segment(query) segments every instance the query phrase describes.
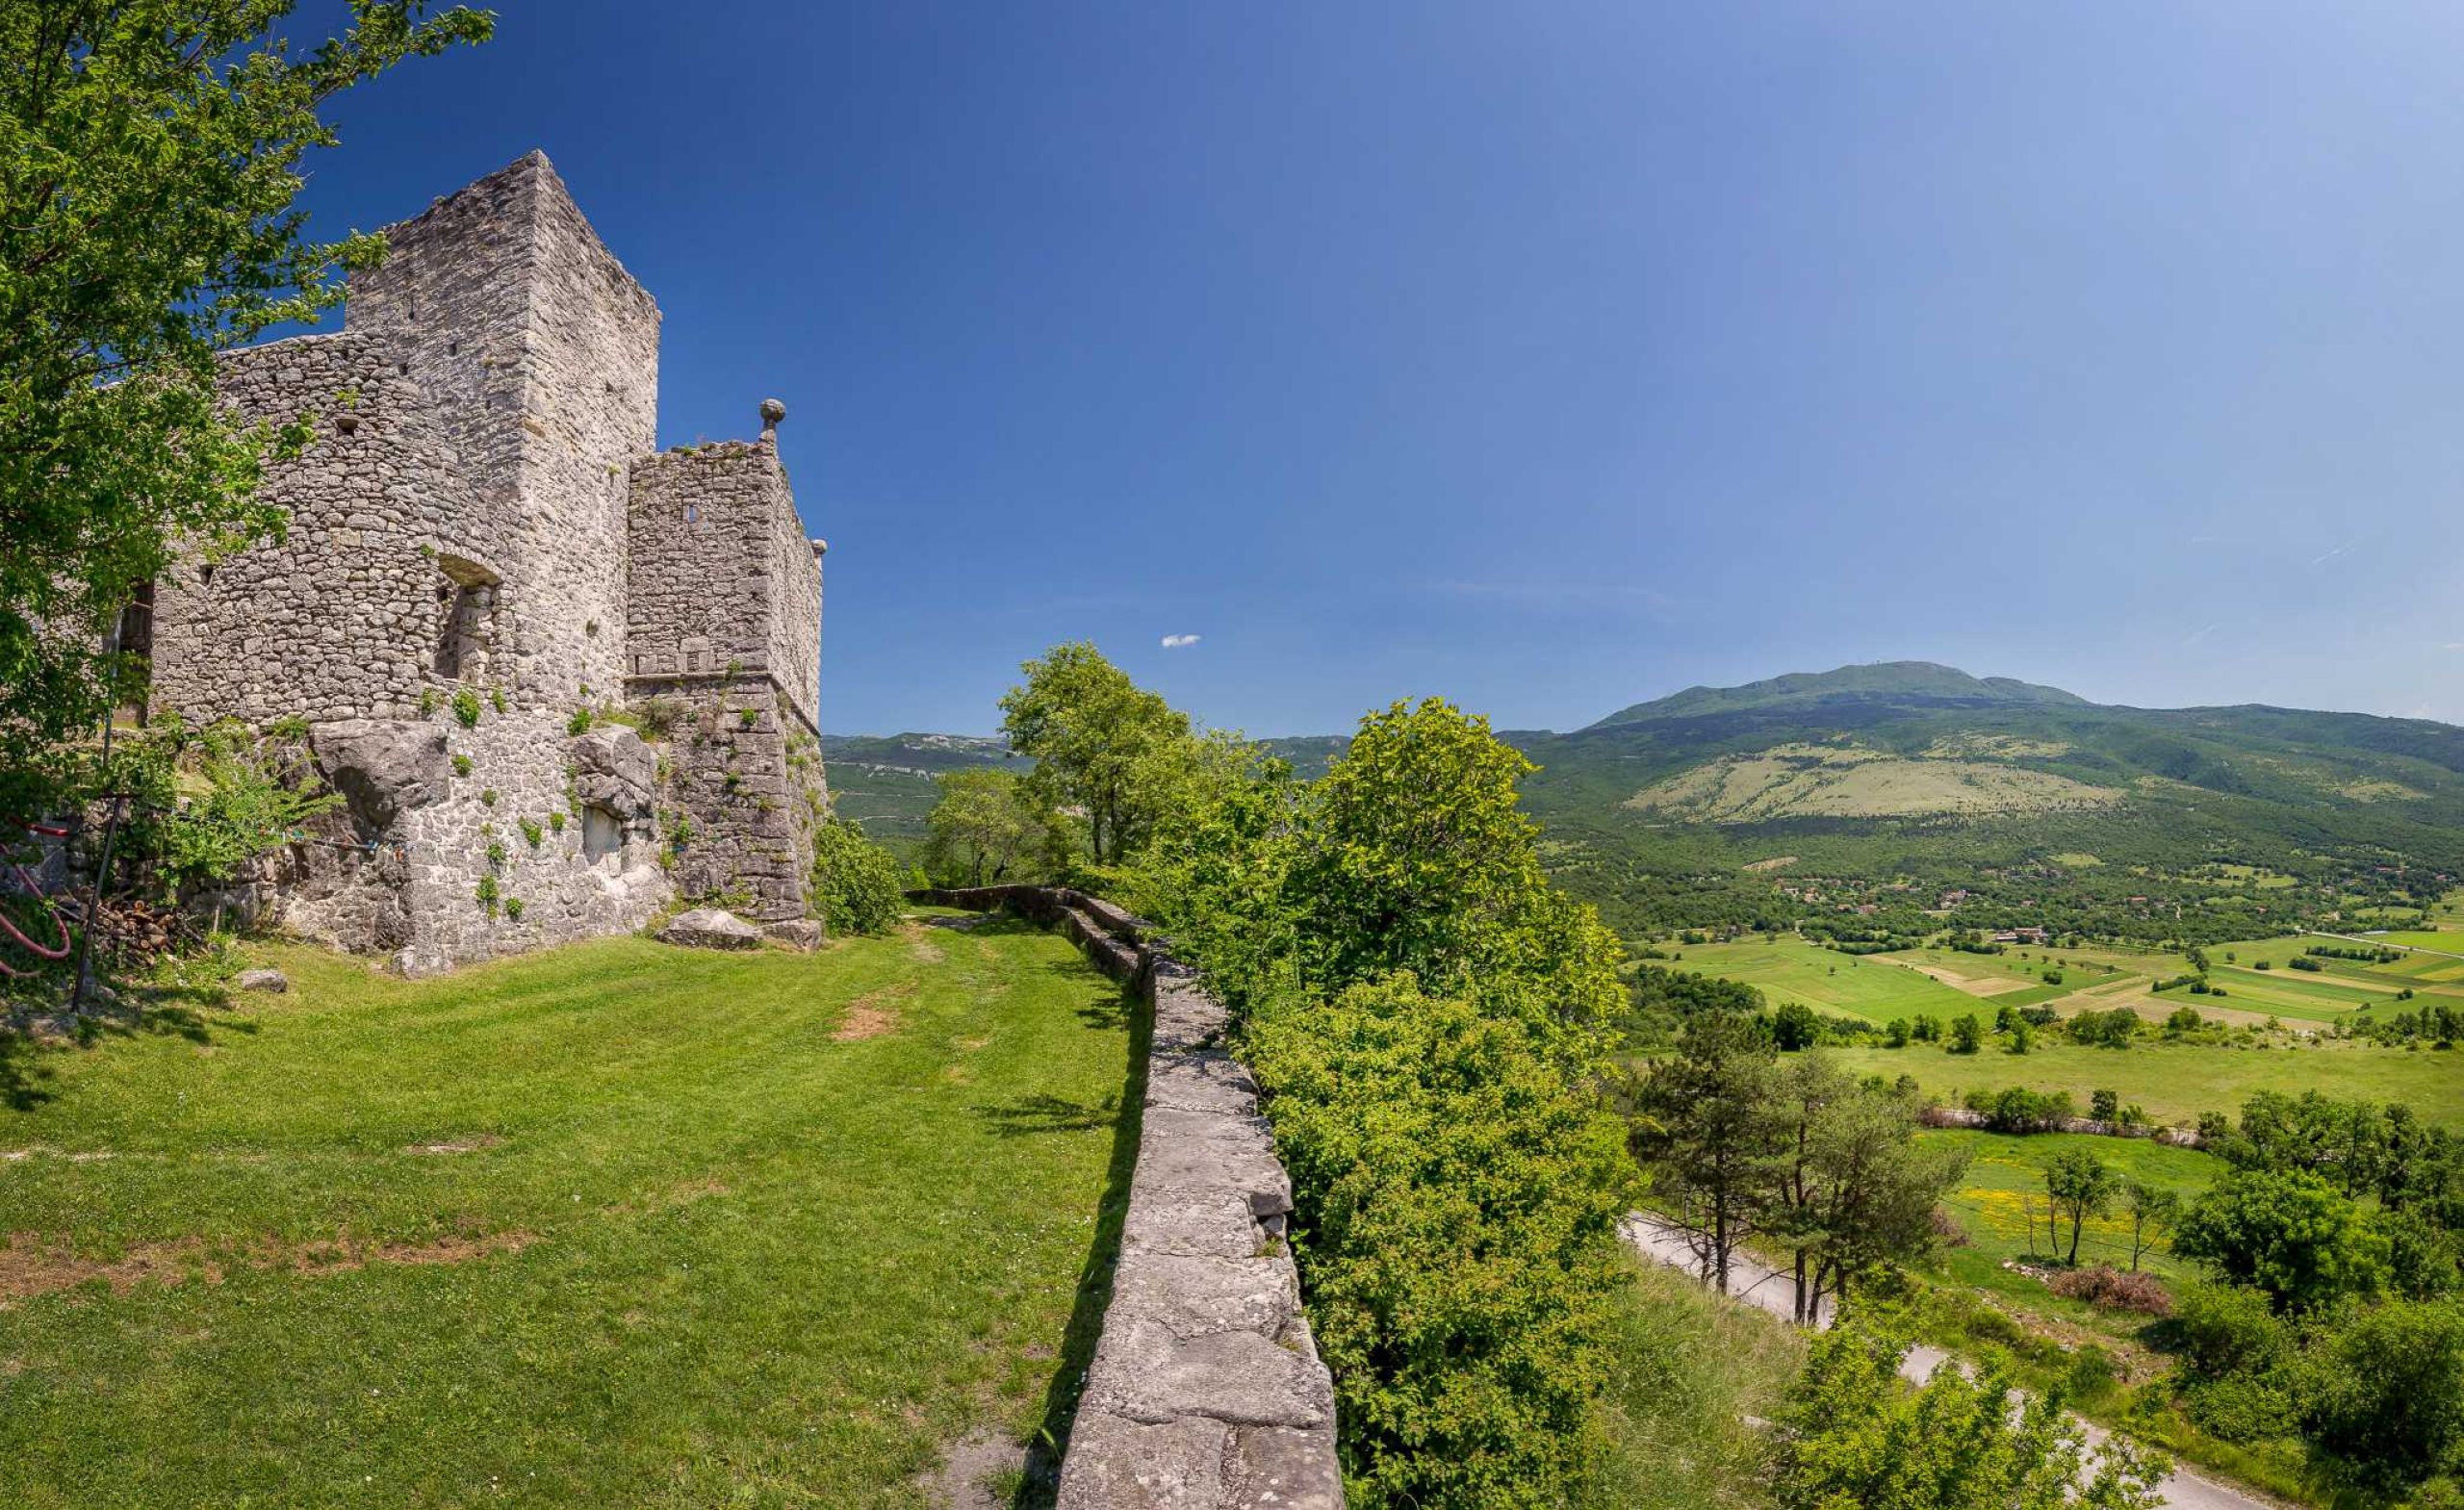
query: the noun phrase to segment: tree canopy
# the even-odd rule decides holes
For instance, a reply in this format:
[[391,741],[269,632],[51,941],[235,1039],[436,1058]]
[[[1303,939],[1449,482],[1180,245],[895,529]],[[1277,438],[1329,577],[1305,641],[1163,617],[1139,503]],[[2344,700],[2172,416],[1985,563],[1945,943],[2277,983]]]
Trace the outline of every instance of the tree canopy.
[[286,322],[311,320],[341,298],[340,272],[382,256],[379,237],[313,240],[295,204],[306,154],[337,141],[321,109],[337,93],[403,61],[487,38],[492,18],[461,6],[432,13],[424,0],[354,0],[341,33],[303,48],[278,35],[293,0],[0,0],[0,749],[34,759],[0,760],[0,808],[22,809],[44,797],[57,767],[38,753],[99,717],[113,695],[104,632],[134,594],[183,549],[228,550],[280,533],[282,514],[255,495],[265,461],[306,445],[309,428],[244,426],[215,403],[214,354]]

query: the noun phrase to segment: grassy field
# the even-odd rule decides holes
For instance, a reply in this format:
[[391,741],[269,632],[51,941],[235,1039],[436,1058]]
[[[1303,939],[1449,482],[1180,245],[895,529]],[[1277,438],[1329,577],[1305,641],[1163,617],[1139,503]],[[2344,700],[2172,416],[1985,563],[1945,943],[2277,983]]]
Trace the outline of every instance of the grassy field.
[[[2071,1147],[2086,1148],[2125,1178],[2169,1190],[2187,1199],[2203,1191],[2224,1167],[2219,1159],[2198,1150],[2165,1146],[2152,1140],[2060,1134],[2017,1136],[1943,1129],[1923,1135],[1928,1140],[1964,1147],[1970,1159],[1965,1177],[1944,1203],[1970,1239],[1970,1246],[1950,1250],[1945,1262],[1957,1278],[1982,1288],[1998,1288],[2007,1272],[1998,1267],[2002,1258],[2052,1257],[2045,1222],[2044,1166],[2057,1153]],[[2082,1227],[2078,1257],[2082,1265],[2101,1262],[2127,1268],[2131,1260],[2128,1220],[2118,1209],[2113,1215],[2088,1220]],[[2182,1262],[2162,1250],[2142,1254],[2139,1267],[2169,1279],[2185,1271]],[[2067,1226],[2061,1230],[2062,1254],[2068,1253]],[[2031,1200],[2034,1206],[2034,1235],[2027,1215]],[[2043,1292],[2034,1281],[2022,1281],[2035,1292]]]
[[1798,1000],[1822,1011],[1855,1014],[1880,1023],[1894,1017],[1936,1016],[1947,1019],[1979,1010],[1978,999],[1881,956],[1853,957],[1785,936],[1775,942],[1744,942],[1683,947],[1669,966],[1746,982],[1761,989],[1772,1006]]
[[1995,1090],[2015,1086],[2042,1091],[2068,1091],[2083,1112],[2095,1089],[2112,1088],[2124,1104],[2138,1103],[2158,1122],[2191,1124],[2202,1111],[2237,1112],[2250,1092],[2266,1089],[2296,1093],[2314,1088],[2335,1096],[2409,1104],[2431,1121],[2464,1128],[2464,1055],[2346,1044],[2266,1048],[2146,1043],[2121,1050],[2043,1042],[2022,1057],[1992,1048],[1963,1057],[1924,1043],[1898,1049],[1845,1047],[1832,1050],[1845,1066],[1860,1074],[1912,1075],[1922,1089],[1957,1103],[1970,1089]]
[[1599,1510],[1758,1510],[1771,1502],[1763,1478],[1771,1443],[1743,1418],[1771,1419],[1780,1413],[1785,1390],[1804,1365],[1806,1339],[1784,1321],[1744,1303],[1713,1296],[1689,1275],[1633,1259],[1634,1286],[1618,1312],[1615,1332],[1606,1340],[1612,1359],[1603,1472],[1584,1503]]
[[1092,1316],[1081,1280],[1124,1194],[1131,1027],[1117,993],[1056,935],[988,923],[842,943],[819,955],[684,953],[632,938],[600,941],[409,984],[305,948],[260,951],[293,978],[289,995],[158,1005],[143,1030],[90,1049],[21,1051],[1,1065],[13,1109],[0,1115],[0,1500],[14,1506],[927,1505],[946,1446],[977,1433],[1023,1441],[1066,1408]]
[[[1773,1006],[1791,1001],[1877,1022],[1922,1016],[1949,1019],[1971,1012],[1989,1019],[2002,1006],[2048,1005],[2063,1015],[2125,1006],[2157,1020],[2185,1005],[2228,1022],[2256,1022],[2272,1016],[2293,1025],[2339,1023],[2366,1006],[2397,1011],[2399,991],[2464,1002],[2464,960],[2421,953],[2388,964],[2326,959],[2318,972],[2293,970],[2288,962],[2321,938],[2296,935],[2216,946],[2206,951],[2211,980],[2226,993],[2220,997],[2152,989],[2157,982],[2194,971],[2183,954],[2106,948],[2014,947],[2001,954],[1972,954],[1936,946],[1854,957],[1795,937],[1683,947],[1671,966],[1745,982],[1761,989]],[[2059,985],[2042,980],[2048,965],[2060,968]],[[2422,935],[2464,944],[2464,934]]]

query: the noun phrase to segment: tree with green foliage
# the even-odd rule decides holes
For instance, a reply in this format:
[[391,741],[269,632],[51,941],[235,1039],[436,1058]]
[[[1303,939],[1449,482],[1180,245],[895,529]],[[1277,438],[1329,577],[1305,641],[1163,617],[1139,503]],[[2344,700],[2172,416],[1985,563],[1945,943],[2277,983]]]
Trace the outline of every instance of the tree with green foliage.
[[299,825],[340,805],[340,797],[325,789],[303,747],[273,739],[256,739],[236,725],[217,725],[194,730],[168,720],[123,743],[116,766],[139,798],[138,814],[121,853],[123,864],[153,869],[170,901],[239,874],[248,862],[284,843]]
[[1466,714],[1438,698],[1369,714],[1300,811],[1287,892],[1305,979],[1331,990],[1404,969],[1450,990],[1468,981],[1522,983],[1551,1019],[1565,1025],[1600,1024],[1614,1018],[1626,997],[1615,971],[1622,950],[1592,909],[1554,887],[1540,860],[1536,824],[1520,809],[1516,784],[1534,768],[1521,754],[1492,735],[1485,718]]
[[489,36],[490,16],[459,6],[431,15],[425,3],[355,0],[341,33],[303,49],[281,35],[293,0],[128,0],[113,5],[0,0],[0,814],[21,816],[63,797],[59,744],[99,721],[119,689],[113,624],[136,593],[186,550],[212,555],[281,534],[283,513],[256,496],[264,465],[308,445],[311,427],[245,425],[215,401],[215,354],[286,322],[312,320],[342,298],[339,274],[381,256],[380,237],[312,241],[295,204],[308,153],[337,141],[321,112],[335,94],[403,61]]
[[1319,1348],[1334,1373],[1347,1490],[1353,1504],[1485,1506],[1562,1504],[1583,1467],[1589,1411],[1604,1382],[1611,1300],[1630,1282],[1615,1232],[1632,1194],[1619,1130],[1591,1090],[1561,1073],[1528,1023],[1465,999],[1429,996],[1408,973],[1349,988],[1325,1003],[1290,995],[1260,1006],[1247,1027],[1246,1048],[1261,1083],[1272,1087],[1276,1145],[1295,1186],[1294,1236]]
[[1774,1045],[1761,1020],[1731,1012],[1706,1012],[1687,1019],[1675,1053],[1653,1063],[1639,1088],[1632,1145],[1653,1174],[1656,1203],[1688,1241],[1706,1279],[1725,1294],[1735,1250],[1758,1228],[1778,1189],[1787,1132],[1778,1094],[1781,1081]]
[[1039,803],[1028,782],[1020,774],[993,767],[947,771],[936,778],[941,795],[928,816],[929,836],[922,855],[925,866],[936,880],[969,885],[1041,880],[1066,861],[1069,840],[1060,814]]
[[2181,1212],[2181,1199],[2174,1191],[2135,1179],[2125,1179],[2121,1187],[2120,1196],[2123,1211],[2130,1222],[2130,1270],[2137,1272],[2142,1258],[2177,1226]]
[[2227,1281],[2263,1290],[2279,1310],[2311,1310],[2341,1295],[2374,1292],[2384,1283],[2387,1242],[2359,1207],[2318,1174],[2297,1170],[2239,1169],[2219,1181],[2184,1215],[2172,1244],[2177,1254],[2206,1263]]
[[1845,1300],[1852,1284],[1888,1263],[1910,1261],[1929,1250],[1938,1240],[1932,1217],[1937,1203],[1956,1182],[1968,1161],[1963,1149],[1917,1140],[1918,1106],[1912,1094],[1880,1085],[1856,1083],[1821,1053],[1792,1059],[1779,1073],[1775,1115],[1780,1125],[1775,1191],[1764,1217],[1763,1235],[1788,1248],[1792,1258],[1795,1320],[1811,1325],[1827,1301]]
[[1815,1339],[1807,1369],[1791,1394],[1775,1477],[1775,1499],[1785,1510],[1845,1510],[1883,1506],[1892,1510],[2148,1510],[2162,1501],[2155,1488],[2169,1465],[2117,1436],[2094,1450],[2056,1397],[2025,1395],[2015,1409],[2009,1362],[1992,1355],[1969,1377],[1954,1367],[1938,1368],[1920,1389],[1908,1391],[1897,1373],[1910,1343],[1894,1329],[1872,1326],[1853,1316]]
[[905,903],[898,862],[889,853],[869,840],[856,822],[830,815],[815,825],[812,832],[811,908],[833,934],[877,934],[888,932],[904,913]]
[[1039,803],[1049,807],[1073,807],[1085,815],[1091,857],[1096,865],[1119,865],[1143,847],[1159,817],[1175,802],[1190,776],[1192,722],[1159,695],[1141,688],[1087,641],[1058,645],[1040,658],[1022,663],[1025,681],[1002,697],[1003,733],[1014,750],[1037,762],[1028,781]]
[[2095,1154],[2085,1147],[2073,1146],[2058,1151],[2048,1160],[2044,1171],[2047,1194],[2057,1220],[2067,1218],[2069,1233],[2066,1262],[2074,1265],[2085,1220],[2107,1213],[2119,1188],[2118,1176]]
[[1369,1504],[1546,1504],[1572,1498],[1604,1378],[1605,1302],[1626,1280],[1615,1223],[1630,1206],[1635,1182],[1601,1096],[1605,1026],[1627,1008],[1614,936],[1548,883],[1531,824],[1516,810],[1515,775],[1526,767],[1478,722],[1436,702],[1368,717],[1352,746],[1319,781],[1296,781],[1287,763],[1223,737],[1186,741],[1178,794],[1138,863],[1176,946],[1226,999],[1295,1184],[1293,1243],[1321,1346],[1337,1374],[1339,1440],[1353,1495]]
[[2357,1466],[2365,1476],[2383,1486],[2417,1480],[2446,1465],[2458,1466],[2454,1455],[2464,1444],[2464,1307],[2451,1300],[2421,1302],[2396,1300],[2370,1307],[2321,1342],[2305,1361],[2296,1397],[2303,1428],[2316,1443]]
[[1783,1052],[1794,1053],[1810,1048],[1820,1040],[1821,1031],[1820,1021],[1813,1010],[1803,1002],[1791,1000],[1782,1004],[1773,1016],[1772,1031],[1775,1046]]
[[1979,1052],[1982,1042],[1982,1027],[1978,1017],[1971,1012],[1955,1019],[1951,1025],[1951,1039],[1948,1052],[1966,1055]]

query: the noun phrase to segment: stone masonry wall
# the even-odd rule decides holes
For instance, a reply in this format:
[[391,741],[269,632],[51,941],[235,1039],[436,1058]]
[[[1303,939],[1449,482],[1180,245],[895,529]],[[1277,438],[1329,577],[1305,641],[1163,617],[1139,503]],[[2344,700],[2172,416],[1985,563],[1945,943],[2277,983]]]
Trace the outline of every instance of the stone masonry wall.
[[980,909],[1010,908],[1067,931],[1110,973],[1139,986],[1154,1011],[1139,1150],[1111,1301],[1066,1448],[1057,1503],[1062,1510],[1340,1510],[1343,1500],[1335,1441],[1332,1387],[1300,1308],[1297,1273],[1282,1235],[1292,1194],[1247,1072],[1220,1047],[1226,1014],[1194,973],[1154,947],[1139,920],[1105,903],[1064,888],[1005,886],[910,893],[915,901]]
[[808,731],[817,732],[820,573],[810,544],[805,541],[773,442],[726,442],[671,450],[637,462],[632,470],[628,546],[630,584],[626,636],[631,677],[680,679],[759,674],[775,680],[793,716]]
[[657,698],[682,712],[669,738],[662,821],[669,842],[670,867],[678,895],[694,900],[719,900],[756,919],[774,921],[806,916],[811,854],[809,821],[818,807],[818,757],[804,755],[806,740],[767,677],[634,679],[629,688],[636,701]]
[[288,871],[272,876],[276,920],[303,936],[361,953],[384,953],[403,974],[418,976],[523,950],[639,928],[674,895],[654,834],[654,755],[629,729],[609,729],[570,737],[558,714],[485,707],[474,728],[443,709],[424,719],[344,721],[311,726],[311,744],[322,772],[348,803],[287,857]]
[[268,467],[263,493],[290,510],[287,539],[211,564],[192,554],[156,583],[152,703],[197,723],[231,715],[255,723],[296,713],[315,719],[409,716],[418,704],[435,625],[436,541],[462,541],[474,534],[475,500],[461,479],[458,456],[426,409],[423,393],[382,341],[349,332],[298,338],[229,353],[219,364],[218,391],[244,419],[278,425],[313,415],[318,437],[298,459]]
[[818,697],[822,607],[822,549],[819,542],[806,538],[788,489],[784,467],[778,467],[777,500],[771,512],[769,557],[766,571],[767,598],[765,659],[772,675],[808,733],[818,736]]
[[628,699],[667,699],[689,711],[689,725],[679,728],[668,789],[673,807],[686,815],[685,843],[673,845],[676,883],[685,897],[719,897],[734,888],[757,916],[772,920],[805,915],[812,830],[826,803],[816,729],[819,586],[817,561],[802,534],[773,442],[764,439],[677,449],[639,461],[632,470],[629,531]]
[[625,510],[629,463],[654,447],[659,314],[654,302],[599,242],[544,155],[535,152],[385,232],[393,250],[382,267],[353,276],[346,312],[350,330],[382,333],[428,393],[480,499],[500,575],[506,688],[523,706],[573,709],[586,684],[598,693],[617,686],[623,666]]

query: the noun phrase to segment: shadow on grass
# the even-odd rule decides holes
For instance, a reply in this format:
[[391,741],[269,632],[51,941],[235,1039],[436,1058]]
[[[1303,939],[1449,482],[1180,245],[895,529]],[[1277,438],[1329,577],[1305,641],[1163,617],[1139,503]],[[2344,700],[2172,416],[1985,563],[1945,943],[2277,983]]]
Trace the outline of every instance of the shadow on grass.
[[1013,1137],[1092,1130],[1116,1124],[1120,1112],[1115,1097],[1108,1097],[1100,1104],[1092,1105],[1047,1093],[1037,1093],[999,1106],[982,1105],[968,1109],[988,1123],[999,1137]]
[[[1140,1143],[1152,1021],[1151,1010],[1123,988],[1115,1002],[1113,1021],[1127,1020],[1130,1030],[1129,1052],[1120,1092],[1105,1114],[1116,1131],[1092,1241],[1083,1266],[1060,1358],[1046,1389],[1042,1416],[1028,1450],[1023,1478],[1011,1502],[1014,1510],[1042,1510],[1054,1504],[1062,1463],[1110,1301]],[[1028,1101],[1057,1102],[1071,1114],[1091,1114],[1091,1110],[1053,1097],[1035,1097]],[[1061,1125],[1016,1126],[1015,1132],[1058,1131]],[[1070,1125],[1100,1126],[1100,1121]],[[1005,1137],[1014,1128],[1002,1125]]]
[[233,1013],[227,991],[218,985],[127,985],[113,986],[109,995],[92,1001],[81,1016],[65,1011],[65,974],[44,982],[46,995],[37,1000],[18,999],[0,1012],[0,1106],[23,1113],[57,1098],[55,1057],[97,1048],[105,1039],[166,1036],[202,1046],[214,1044],[218,1034],[257,1034],[259,1024]]
[[46,1051],[24,1035],[0,1029],[0,1104],[18,1112],[30,1111],[54,1098],[56,1092],[48,1088],[56,1073],[42,1059]]

